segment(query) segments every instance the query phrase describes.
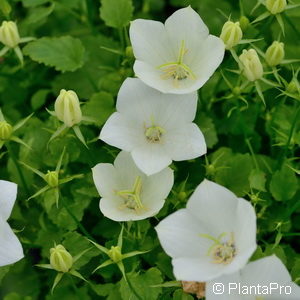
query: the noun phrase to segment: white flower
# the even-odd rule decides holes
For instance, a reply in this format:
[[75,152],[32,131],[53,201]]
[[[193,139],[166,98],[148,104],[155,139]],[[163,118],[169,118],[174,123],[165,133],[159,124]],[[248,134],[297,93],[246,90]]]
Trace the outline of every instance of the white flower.
[[[213,281],[208,282],[206,286],[206,300],[226,300],[230,299],[235,300],[262,300],[266,299],[271,300],[282,300],[286,299],[295,300],[300,300],[300,287],[293,283],[289,274],[286,268],[279,258],[278,259],[275,255],[267,257],[248,263],[243,269],[236,273],[220,277]],[[213,290],[213,286],[218,283],[223,285],[225,289],[223,295],[216,295]],[[276,289],[277,285],[283,287],[280,294],[280,288]],[[268,288],[272,286],[272,291]],[[245,292],[243,296],[242,290]],[[251,285],[253,288],[250,289]]]
[[102,198],[100,201],[100,210],[105,216],[115,221],[141,220],[156,215],[163,206],[165,198],[167,197],[173,185],[173,172],[169,167],[159,173],[148,177],[137,168],[128,152],[123,151],[118,154],[115,160],[114,165],[106,163],[102,163],[98,164],[92,169],[94,182],[99,193]]
[[7,222],[12,210],[14,203],[16,199],[17,191],[17,185],[8,181],[0,180],[0,267],[14,263],[23,258],[24,256],[21,244]]
[[197,90],[203,86],[223,60],[225,48],[224,43],[216,36],[210,35],[207,27],[197,13],[189,6],[178,10],[169,17],[164,24],[160,22],[150,20],[138,19],[132,22],[130,28],[130,37],[136,61],[134,65],[134,70],[137,76],[148,85],[165,93],[184,94],[192,92]]
[[119,92],[116,106],[117,110],[108,120],[102,129],[100,134],[100,138],[107,143],[126,151],[131,152],[133,159],[138,167],[145,173],[149,175],[159,172],[170,164],[174,160],[178,161],[196,158],[206,153],[206,145],[203,135],[198,127],[192,122],[195,117],[197,104],[197,92],[185,95],[180,95],[164,94],[147,86],[138,79],[128,78],[123,84]]
[[217,184],[205,179],[197,188],[189,200],[185,209],[181,209],[162,220],[156,228],[161,245],[168,255],[172,257],[173,271],[177,280],[202,282],[212,280],[224,274],[228,274],[233,273],[244,267],[250,257],[256,248],[256,217],[254,209],[249,202],[241,198],[237,198],[231,191]]

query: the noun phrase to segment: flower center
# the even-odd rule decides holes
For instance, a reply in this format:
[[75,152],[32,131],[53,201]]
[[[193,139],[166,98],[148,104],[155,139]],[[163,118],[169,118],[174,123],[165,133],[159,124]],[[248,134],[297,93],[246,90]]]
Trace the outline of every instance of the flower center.
[[145,136],[147,140],[148,141],[152,143],[158,143],[160,142],[162,137],[165,132],[164,128],[161,127],[156,125],[152,116],[151,118],[151,126],[147,127],[148,126],[144,125],[145,129]]
[[200,236],[209,239],[213,241],[213,242],[212,246],[208,249],[208,255],[212,257],[213,259],[213,263],[220,264],[229,264],[233,259],[236,255],[236,248],[234,242],[234,237],[233,233],[230,233],[230,238],[225,241],[224,237],[228,235],[227,233],[222,233],[222,234],[217,237],[219,238],[215,238],[209,235],[205,234],[200,234]]
[[144,208],[144,207],[140,198],[140,196],[142,185],[141,178],[142,177],[138,176],[136,178],[132,189],[125,190],[121,190],[117,192],[117,196],[118,195],[124,199],[124,207],[126,207],[130,209],[138,210]]
[[159,66],[157,68],[162,70],[164,74],[160,75],[162,79],[173,79],[174,83],[174,85],[178,87],[179,85],[179,81],[181,81],[187,79],[187,78],[195,80],[196,78],[195,74],[193,72],[190,67],[187,66],[183,61],[184,55],[189,51],[185,48],[185,44],[184,40],[182,40],[180,49],[179,51],[178,60],[174,62],[170,62]]

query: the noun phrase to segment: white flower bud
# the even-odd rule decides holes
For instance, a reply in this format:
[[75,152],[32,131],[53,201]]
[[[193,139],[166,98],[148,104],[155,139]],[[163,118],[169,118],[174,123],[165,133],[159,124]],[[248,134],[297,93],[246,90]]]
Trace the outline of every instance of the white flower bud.
[[52,187],[57,187],[58,185],[58,172],[54,171],[48,171],[46,175],[45,176],[45,180],[51,188]]
[[243,50],[242,54],[239,57],[240,60],[242,64],[242,69],[243,73],[248,80],[250,81],[254,81],[259,79],[262,78],[263,74],[263,68],[257,53],[254,49],[249,49],[251,50]]
[[223,41],[226,47],[226,49],[230,49],[238,44],[242,38],[243,34],[240,25],[240,23],[238,22],[227,21],[223,26],[222,31],[220,37]]
[[71,268],[73,264],[73,259],[70,253],[61,245],[58,245],[54,247],[56,248],[51,248],[50,251],[50,263],[53,269],[59,272],[64,272],[64,273],[68,272]]
[[271,46],[269,46],[266,52],[266,56],[265,57],[267,62],[269,66],[275,66],[281,63],[284,58],[285,53],[284,49],[284,45],[282,42],[274,41]]
[[285,10],[287,3],[287,1],[285,0],[266,0],[266,6],[270,13],[273,14],[277,14],[283,12]]
[[20,42],[20,38],[17,26],[15,22],[11,21],[3,21],[1,26],[0,27],[0,41],[6,46],[11,48],[15,48],[19,43]]
[[11,125],[5,121],[0,121],[0,142],[1,140],[3,141],[8,140],[10,138],[13,131],[13,129]]
[[77,94],[73,91],[71,90],[67,91],[63,89],[62,88],[59,95],[56,100],[55,105],[55,112],[57,117],[60,121],[64,122],[66,126],[71,127],[74,125],[79,123],[82,119],[82,112],[81,112],[79,100]]

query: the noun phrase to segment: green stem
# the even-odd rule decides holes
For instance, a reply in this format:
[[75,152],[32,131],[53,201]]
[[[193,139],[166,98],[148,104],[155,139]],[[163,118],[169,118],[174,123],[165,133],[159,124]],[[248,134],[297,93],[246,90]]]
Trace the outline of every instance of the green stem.
[[30,192],[28,186],[26,182],[25,177],[20,166],[16,157],[13,150],[12,149],[7,143],[6,145],[7,149],[9,154],[15,165],[19,175],[21,181],[25,191],[28,198],[30,197]]
[[71,275],[69,275],[70,281],[71,281],[71,285],[73,289],[77,299],[79,299],[79,291]]
[[294,131],[295,128],[299,117],[300,109],[300,105],[299,105],[297,110],[296,111],[294,119],[289,133],[288,140],[282,152],[278,161],[277,167],[279,168],[281,167],[284,160],[284,158],[287,152],[291,142]]
[[85,236],[89,239],[93,241],[95,241],[94,239],[88,232],[85,228],[79,221],[77,218],[71,211],[65,203],[63,198],[60,194],[60,201],[68,213],[73,219],[77,225],[78,227]]
[[259,170],[259,166],[256,159],[255,154],[253,150],[252,146],[249,139],[247,137],[246,139],[246,143],[251,153],[256,169]]

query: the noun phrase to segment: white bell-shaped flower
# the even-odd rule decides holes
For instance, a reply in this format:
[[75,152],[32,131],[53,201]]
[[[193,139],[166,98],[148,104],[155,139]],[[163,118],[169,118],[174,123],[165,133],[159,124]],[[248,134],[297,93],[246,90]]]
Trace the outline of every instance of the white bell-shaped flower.
[[132,22],[130,28],[130,37],[135,57],[134,71],[139,78],[148,85],[164,93],[185,94],[195,91],[202,87],[215,71],[222,61],[224,56],[225,48],[224,44],[220,38],[209,34],[209,30],[197,13],[190,6],[178,10],[169,17],[164,24],[160,22],[150,20],[138,19]]
[[151,176],[147,176],[137,168],[131,156],[128,152],[123,151],[118,154],[113,164],[103,163],[98,164],[92,169],[94,182],[99,193],[102,198],[100,201],[100,210],[107,218],[118,221],[141,220],[153,216],[158,213],[163,206],[164,202],[172,188],[174,179],[173,172],[170,168],[166,168],[160,172]]
[[23,250],[21,244],[7,222],[12,210],[14,204],[16,199],[17,191],[17,185],[14,183],[2,180],[0,180],[0,267],[3,266],[15,263],[24,257]]
[[145,173],[149,175],[159,172],[170,164],[172,160],[179,161],[191,159],[198,157],[206,153],[206,144],[202,133],[196,124],[192,123],[195,117],[197,105],[197,92],[184,95],[180,95],[164,94],[147,86],[140,79],[127,78],[123,84],[119,92],[116,106],[117,110],[108,120],[102,129],[100,135],[100,139],[111,145],[126,151],[130,152],[137,166]]
[[228,275],[222,276],[213,281],[207,282],[206,287],[206,300],[226,300],[230,299],[237,300],[282,300],[286,299],[295,300],[300,300],[300,287],[293,282],[289,273],[284,264],[274,255],[248,263],[241,271]]
[[156,228],[161,245],[167,254],[172,257],[173,272],[177,280],[188,281],[196,281],[200,282],[212,280],[222,275],[233,273],[244,267],[256,248],[256,217],[254,209],[249,202],[241,198],[237,198],[233,193],[224,187],[205,179],[196,189],[189,200],[185,209],[181,209],[170,215],[160,222]]

